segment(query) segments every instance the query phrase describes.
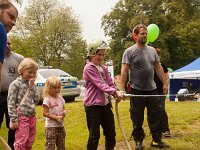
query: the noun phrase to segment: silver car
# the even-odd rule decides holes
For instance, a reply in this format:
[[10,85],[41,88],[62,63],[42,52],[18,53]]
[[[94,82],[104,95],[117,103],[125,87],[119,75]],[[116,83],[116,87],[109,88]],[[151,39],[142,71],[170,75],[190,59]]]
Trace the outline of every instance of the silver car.
[[66,101],[73,101],[76,99],[74,98],[79,96],[81,91],[80,92],[80,87],[77,82],[78,81],[77,77],[74,77],[62,70],[58,69],[38,69],[37,74],[37,78],[35,82],[36,86],[39,91],[42,100],[42,92],[46,81],[48,77],[52,76],[56,76],[56,77],[60,78],[61,82],[62,82],[62,86],[61,93],[63,97]]
[[80,80],[79,82],[78,80],[78,84],[80,87],[80,92],[81,90],[79,98],[84,98],[85,92],[85,81],[84,80]]

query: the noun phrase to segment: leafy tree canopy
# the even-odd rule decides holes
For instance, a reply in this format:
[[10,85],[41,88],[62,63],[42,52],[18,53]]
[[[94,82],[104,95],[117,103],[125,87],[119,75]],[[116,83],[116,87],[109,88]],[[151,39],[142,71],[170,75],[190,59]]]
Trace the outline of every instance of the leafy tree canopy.
[[40,65],[48,66],[52,66],[55,68],[60,68],[64,70],[72,75],[82,78],[82,72],[84,65],[86,50],[86,43],[82,36],[82,31],[79,22],[77,18],[73,13],[72,9],[63,5],[59,4],[56,0],[30,0],[28,6],[25,10],[23,16],[20,17],[17,23],[17,28],[12,36],[13,46],[17,51],[26,57],[31,57],[35,59]]
[[120,73],[120,68],[121,58],[123,53],[126,48],[133,44],[133,41],[130,33],[135,25],[142,23],[148,26],[150,24],[154,23],[158,25],[160,30],[160,34],[158,38],[154,43],[150,43],[150,45],[155,46],[159,46],[162,50],[162,60],[171,68],[176,69],[181,67],[187,64],[195,59],[200,56],[200,38],[197,37],[200,35],[200,1],[198,0],[138,0],[119,0],[119,1],[112,10],[112,11],[106,14],[102,18],[102,26],[104,30],[106,35],[110,36],[112,40],[110,44],[112,50],[110,54],[115,64],[115,72],[116,74]]

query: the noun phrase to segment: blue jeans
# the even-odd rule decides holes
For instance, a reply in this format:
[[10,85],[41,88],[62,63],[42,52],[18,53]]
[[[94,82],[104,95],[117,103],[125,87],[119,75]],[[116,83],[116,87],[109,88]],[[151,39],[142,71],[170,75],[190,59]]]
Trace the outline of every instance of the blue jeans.
[[98,146],[100,135],[100,125],[101,125],[103,129],[103,133],[105,137],[105,146],[106,150],[113,150],[115,146],[116,142],[115,136],[116,136],[115,128],[114,123],[114,115],[111,109],[111,105],[110,103],[105,106],[93,106],[85,107],[86,116],[88,129],[89,131],[89,136],[87,146],[87,150],[96,150]]

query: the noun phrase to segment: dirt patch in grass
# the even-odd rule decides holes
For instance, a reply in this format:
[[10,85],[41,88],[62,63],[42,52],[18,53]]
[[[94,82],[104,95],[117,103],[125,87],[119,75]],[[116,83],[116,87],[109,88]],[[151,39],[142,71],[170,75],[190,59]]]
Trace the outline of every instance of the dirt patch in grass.
[[[117,142],[115,148],[115,150],[123,150],[127,149],[128,150],[128,148],[125,142],[126,141],[120,141],[122,142]],[[99,145],[98,150],[105,150],[105,147],[103,145]],[[133,150],[134,147],[134,145],[133,141],[131,141],[129,142]]]
[[[196,122],[194,123],[190,125],[189,124],[189,128],[193,129],[197,130],[196,129],[200,129],[200,122]],[[199,131],[200,130],[198,130],[198,131]]]

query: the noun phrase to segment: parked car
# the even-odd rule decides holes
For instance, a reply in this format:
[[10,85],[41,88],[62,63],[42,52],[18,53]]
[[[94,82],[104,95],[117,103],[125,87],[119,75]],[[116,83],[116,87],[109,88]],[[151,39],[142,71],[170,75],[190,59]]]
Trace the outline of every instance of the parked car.
[[52,76],[56,76],[56,77],[60,78],[61,82],[62,82],[62,86],[61,93],[63,97],[66,101],[74,101],[76,97],[80,95],[80,87],[77,82],[78,81],[77,77],[74,77],[64,71],[60,69],[38,69],[37,74],[37,78],[35,82],[36,86],[39,91],[42,100],[42,92],[46,81],[48,77]]
[[81,89],[80,96],[78,97],[83,98],[84,98],[85,92],[85,81],[84,80],[80,80],[79,82],[78,80],[78,84],[80,87],[80,91]]
[[85,80],[79,80],[78,83],[78,85],[82,86],[80,87],[85,87]]
[[178,101],[183,101],[191,99],[190,98],[190,96],[186,94],[189,94],[189,92],[187,88],[183,88],[181,89],[177,92],[177,96],[176,96],[178,99]]

